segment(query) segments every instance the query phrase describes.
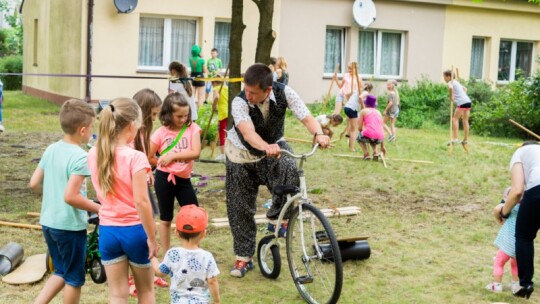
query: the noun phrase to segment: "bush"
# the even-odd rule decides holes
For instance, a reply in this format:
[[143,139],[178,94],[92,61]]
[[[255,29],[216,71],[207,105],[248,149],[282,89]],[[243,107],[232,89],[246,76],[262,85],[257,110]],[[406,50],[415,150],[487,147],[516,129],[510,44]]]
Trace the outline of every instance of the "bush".
[[[0,59],[0,73],[22,73],[22,55],[13,55],[12,56],[8,56]],[[21,90],[22,86],[22,76],[8,76],[4,75],[0,77],[2,81],[4,86],[4,90]]]
[[[203,136],[206,129],[208,125],[208,122],[211,116],[212,108],[211,106],[203,106],[198,109],[198,113],[197,124],[202,128],[201,140],[203,140],[202,136]],[[209,143],[215,140],[217,135],[218,127],[217,113],[214,113],[213,118],[212,116],[212,121],[209,126],[206,135],[206,139]]]

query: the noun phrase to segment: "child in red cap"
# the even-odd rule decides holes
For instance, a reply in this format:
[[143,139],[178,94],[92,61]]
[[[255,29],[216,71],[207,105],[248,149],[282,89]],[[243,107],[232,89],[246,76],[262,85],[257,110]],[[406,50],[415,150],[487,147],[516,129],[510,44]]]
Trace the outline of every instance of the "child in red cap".
[[166,253],[163,262],[159,263],[156,257],[151,258],[152,265],[157,275],[162,277],[171,276],[170,292],[171,296],[171,303],[182,303],[186,302],[201,303],[210,303],[210,295],[216,304],[220,302],[219,288],[217,278],[219,271],[213,255],[209,252],[199,247],[201,241],[206,235],[206,231],[208,220],[208,215],[204,209],[195,205],[187,205],[181,208],[176,218],[176,234],[181,240],[181,247],[171,247]]

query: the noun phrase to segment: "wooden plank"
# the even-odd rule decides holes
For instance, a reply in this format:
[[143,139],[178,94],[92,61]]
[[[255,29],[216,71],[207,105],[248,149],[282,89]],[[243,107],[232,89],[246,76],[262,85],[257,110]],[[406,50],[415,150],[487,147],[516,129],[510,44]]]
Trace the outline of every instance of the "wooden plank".
[[[345,210],[341,212],[340,212],[339,216],[343,216],[355,215],[360,213],[360,210],[354,210],[350,209],[352,210]],[[220,222],[214,222],[210,225],[217,228],[229,227],[229,225],[228,221],[224,221]],[[266,224],[270,221],[268,221],[265,216],[264,218],[255,219],[256,224]],[[329,212],[325,214],[323,214],[327,217],[333,217],[338,216],[335,212]]]
[[[346,211],[349,210],[360,210],[360,208],[356,206],[349,206],[347,207],[339,207],[337,208],[338,212]],[[222,217],[224,218],[215,218],[211,219],[211,222],[217,223],[222,222],[228,222],[228,218],[226,217]],[[322,213],[326,215],[326,213],[335,212],[335,210],[333,209],[320,209]],[[266,218],[266,214],[259,214],[254,216],[255,219],[261,219]]]
[[26,224],[20,223],[8,222],[4,221],[0,221],[0,226],[7,226],[21,228],[33,229],[37,230],[41,230],[43,228],[39,225]]

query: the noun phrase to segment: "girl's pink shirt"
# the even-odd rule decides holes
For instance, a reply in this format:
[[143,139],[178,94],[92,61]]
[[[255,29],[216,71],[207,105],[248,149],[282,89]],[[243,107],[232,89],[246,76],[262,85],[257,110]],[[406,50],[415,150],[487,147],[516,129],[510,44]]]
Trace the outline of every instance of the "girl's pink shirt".
[[[152,135],[150,141],[158,147],[158,151],[160,154],[173,142],[180,131],[174,131],[164,126],[160,126]],[[177,153],[186,150],[192,150],[192,141],[194,134],[202,134],[201,129],[197,124],[192,122],[190,126],[186,128],[185,132],[179,140],[175,147],[174,147],[167,153]],[[190,178],[194,164],[194,160],[188,161],[178,161],[170,163],[168,166],[164,167],[158,166],[159,171],[167,172],[182,178]]]
[[362,134],[366,137],[374,139],[383,140],[384,136],[383,121],[382,116],[378,110],[374,109],[369,110],[365,108],[363,118],[363,127]]
[[[341,92],[343,95],[347,95],[352,93],[351,91],[352,75],[349,73],[345,73],[342,79],[342,83]],[[358,86],[356,82],[356,80],[354,84],[353,82],[353,91],[358,91]]]
[[87,160],[91,175],[91,179],[98,198],[102,206],[99,211],[100,225],[117,226],[129,226],[141,224],[141,221],[135,206],[133,195],[132,176],[139,171],[144,170],[148,173],[151,169],[150,165],[146,156],[142,152],[135,150],[128,146],[117,147],[114,152],[115,161],[114,170],[114,179],[113,188],[114,194],[110,193],[104,197],[98,182],[97,151],[95,147],[91,148],[88,154]]

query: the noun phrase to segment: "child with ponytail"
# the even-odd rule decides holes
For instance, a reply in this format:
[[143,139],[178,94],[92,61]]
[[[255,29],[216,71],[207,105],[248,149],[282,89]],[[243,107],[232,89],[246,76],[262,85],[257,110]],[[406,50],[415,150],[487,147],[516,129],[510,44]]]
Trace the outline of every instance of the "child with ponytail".
[[147,157],[143,152],[132,149],[129,145],[135,138],[142,123],[142,115],[140,107],[134,100],[127,98],[116,98],[100,112],[99,134],[96,147],[91,148],[88,154],[88,164],[91,174],[92,182],[98,198],[102,205],[99,212],[100,228],[99,249],[108,280],[109,290],[109,302],[127,302],[129,297],[128,272],[131,268],[138,293],[138,301],[142,303],[155,303],[155,297],[153,283],[154,272],[151,266],[150,258],[157,255],[158,246],[155,234],[155,225],[148,193],[148,181],[151,168]]

